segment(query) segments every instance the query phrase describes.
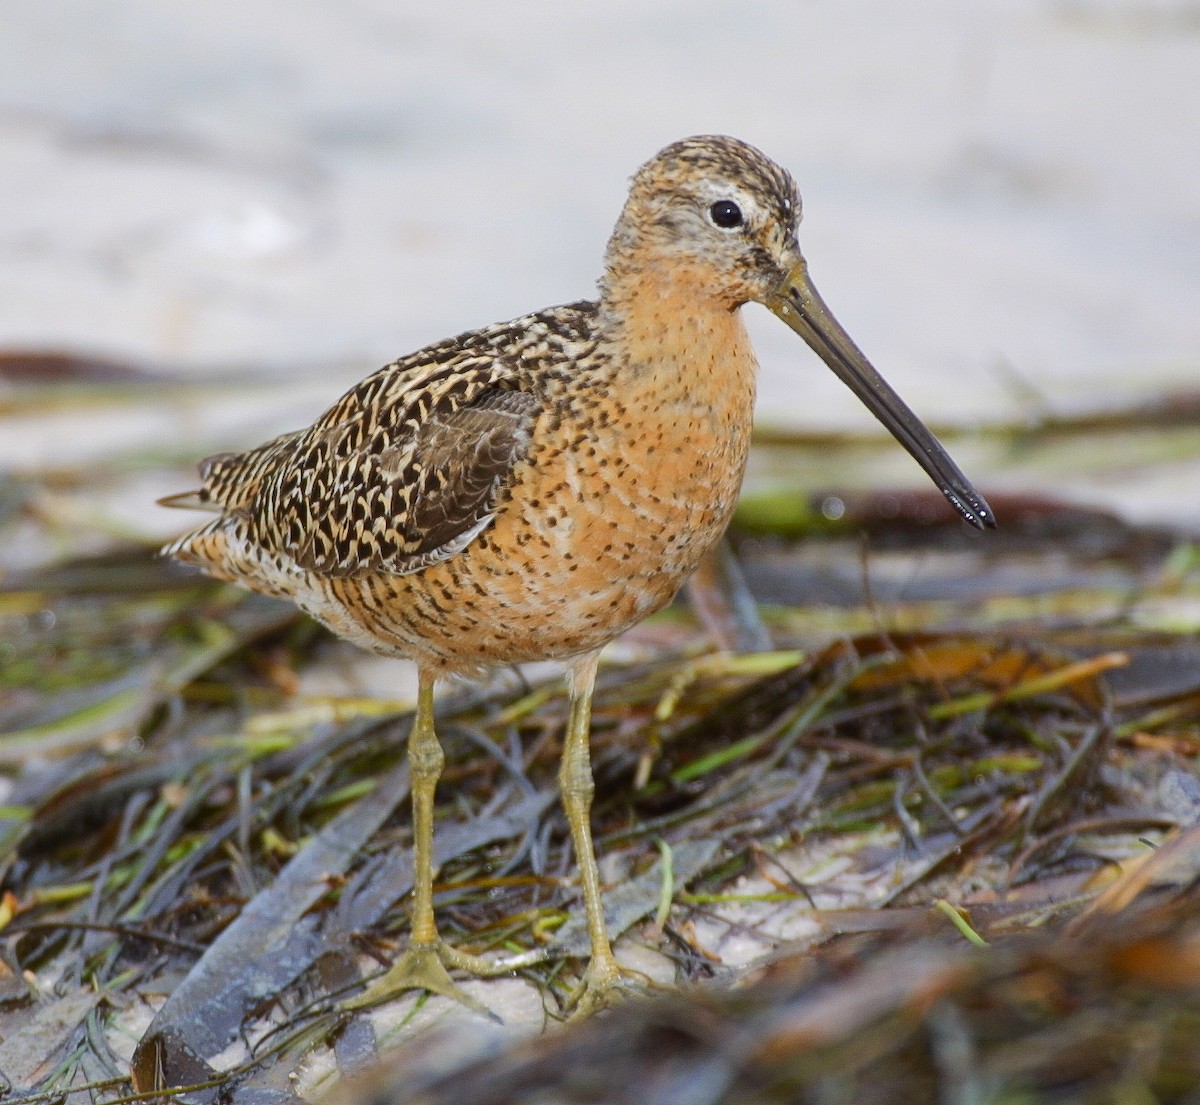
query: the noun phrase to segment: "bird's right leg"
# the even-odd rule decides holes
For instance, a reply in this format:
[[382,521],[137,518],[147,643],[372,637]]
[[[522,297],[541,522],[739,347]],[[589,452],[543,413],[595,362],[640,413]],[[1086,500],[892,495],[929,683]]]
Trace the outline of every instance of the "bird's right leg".
[[437,931],[433,905],[433,822],[435,790],[444,762],[444,754],[434,728],[433,705],[433,676],[422,670],[419,676],[418,704],[408,747],[411,776],[414,844],[414,883],[411,934],[408,949],[386,974],[372,984],[363,995],[346,1003],[347,1008],[373,1006],[409,990],[420,989],[448,997],[491,1017],[488,1008],[453,983],[448,969],[459,969],[478,976],[492,976],[509,972],[525,964],[516,958],[494,962],[462,952],[443,941]]

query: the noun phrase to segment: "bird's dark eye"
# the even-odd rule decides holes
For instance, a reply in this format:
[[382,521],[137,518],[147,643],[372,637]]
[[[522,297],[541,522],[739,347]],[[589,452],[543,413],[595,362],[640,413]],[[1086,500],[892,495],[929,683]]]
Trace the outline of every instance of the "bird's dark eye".
[[709,213],[714,224],[721,228],[729,229],[742,225],[744,218],[740,207],[734,202],[730,200],[720,200],[712,204]]

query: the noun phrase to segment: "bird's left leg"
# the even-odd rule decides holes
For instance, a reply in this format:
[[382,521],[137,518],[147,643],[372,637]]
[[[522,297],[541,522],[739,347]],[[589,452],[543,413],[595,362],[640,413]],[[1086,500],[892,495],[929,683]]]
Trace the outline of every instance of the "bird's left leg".
[[591,957],[580,986],[570,999],[576,1017],[583,1017],[611,1003],[624,987],[623,972],[613,953],[603,910],[598,867],[591,835],[590,811],[594,790],[589,744],[591,705],[599,653],[595,652],[577,660],[568,671],[570,698],[570,711],[559,776],[560,793],[571,832],[584,899],[591,950]]

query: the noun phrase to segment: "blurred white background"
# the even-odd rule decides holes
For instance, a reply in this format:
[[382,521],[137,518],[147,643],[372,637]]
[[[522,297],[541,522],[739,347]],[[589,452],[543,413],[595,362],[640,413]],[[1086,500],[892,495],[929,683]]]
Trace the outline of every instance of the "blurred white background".
[[[1195,0],[621,0],[584,5],[537,0],[420,4],[382,0],[210,0],[202,5],[145,0],[0,0],[0,346],[81,349],[185,371],[248,365],[308,382],[271,430],[289,428],[381,362],[453,332],[592,293],[606,239],[634,168],[668,141],[689,133],[723,131],[752,141],[794,172],[806,203],[802,242],[826,300],[886,376],[929,420],[1014,418],[1031,402],[1068,411],[1194,383],[1200,366],[1200,4]],[[866,412],[790,333],[760,310],[751,319],[763,366],[761,417],[776,424],[868,426]],[[42,455],[45,432],[11,433],[8,449]]]

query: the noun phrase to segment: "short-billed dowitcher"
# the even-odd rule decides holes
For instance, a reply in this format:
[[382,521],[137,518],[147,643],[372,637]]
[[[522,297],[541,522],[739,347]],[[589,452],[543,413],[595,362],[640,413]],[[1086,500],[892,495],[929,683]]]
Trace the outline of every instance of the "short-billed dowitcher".
[[432,903],[433,792],[445,759],[433,726],[433,685],[439,676],[475,674],[490,665],[552,659],[565,663],[571,704],[558,780],[579,866],[592,952],[579,992],[584,1010],[596,1006],[620,979],[604,920],[589,821],[593,789],[588,744],[591,697],[600,649],[621,632],[666,604],[724,532],[739,493],[750,437],[757,365],[738,311],[749,300],[763,303],[806,341],[911,453],[965,520],[980,528],[994,525],[990,509],[931,434],[868,362],[817,295],[796,241],[801,202],[791,176],[756,149],[731,137],[703,136],[674,142],[638,170],[607,248],[599,299],[555,307],[439,342],[383,367],[350,390],[311,426],[245,452],[212,456],[201,465],[202,488],[165,502],[219,513],[164,551],[217,577],[291,600],[335,632],[371,650],[417,661],[420,693],[408,751],[412,768],[415,885],[409,948],[372,994],[420,988],[462,998],[446,968],[488,973],[490,964],[452,949],[437,934]]

